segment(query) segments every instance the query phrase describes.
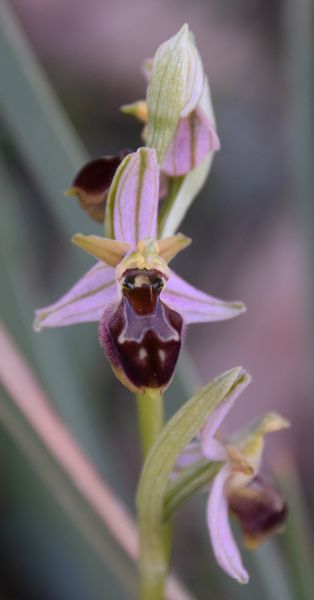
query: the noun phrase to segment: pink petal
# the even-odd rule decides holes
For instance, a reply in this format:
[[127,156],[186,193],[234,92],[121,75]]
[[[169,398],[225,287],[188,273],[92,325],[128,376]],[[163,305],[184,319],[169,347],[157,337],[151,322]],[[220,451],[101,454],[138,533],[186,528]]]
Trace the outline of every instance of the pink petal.
[[201,432],[200,436],[203,454],[210,460],[222,460],[226,459],[226,452],[222,444],[218,440],[214,439],[214,436],[223,421],[233,406],[238,397],[251,381],[251,377],[243,370],[239,375],[238,382],[243,376],[243,380],[236,384],[234,391],[227,395],[223,401],[218,406],[212,414],[208,418]]
[[55,303],[47,307],[36,310],[35,315],[34,328],[38,331],[45,327],[59,327],[82,322],[99,321],[106,307],[117,299],[117,286],[115,278],[115,272],[113,268],[99,262],[82,277],[74,286],[71,290]]
[[174,479],[182,470],[192,465],[203,457],[202,450],[201,446],[199,442],[192,442],[187,445],[183,451],[179,456],[176,461],[174,468],[171,475],[170,474],[170,479]]
[[206,322],[223,320],[232,318],[240,314],[245,311],[245,306],[240,302],[227,302],[208,295],[192,286],[172,271],[171,270],[169,280],[165,289],[162,294],[163,301],[182,315],[186,323]]
[[226,461],[228,457],[225,447],[220,441],[214,438],[207,438],[205,443],[203,443],[202,450],[203,455],[210,461]]
[[219,150],[220,146],[219,139],[214,126],[199,106],[195,110],[186,117],[180,119],[179,124],[174,137],[169,147],[164,161],[161,168],[164,172],[170,176],[180,176],[186,174],[197,166],[205,157],[210,152]]
[[186,468],[190,466],[195,462],[203,457],[202,452],[201,446],[200,446],[199,442],[190,442],[185,448],[178,458],[176,462],[176,466],[181,469]]
[[211,492],[210,493],[207,506],[207,522],[213,549],[217,562],[225,572],[242,583],[247,583],[249,579],[248,573],[243,566],[239,550],[234,539],[229,522],[228,511],[228,505],[224,490],[225,483],[230,475],[230,468],[227,463],[220,471],[214,480]]
[[[130,155],[129,160],[125,159],[118,171],[116,175],[118,182],[117,187],[114,193],[114,206],[113,210],[114,234],[115,239],[129,243],[135,247],[139,241],[145,238],[156,238],[157,230],[157,217],[159,194],[159,174],[155,150],[150,148],[139,148],[137,152]],[[112,185],[114,190],[115,178]]]

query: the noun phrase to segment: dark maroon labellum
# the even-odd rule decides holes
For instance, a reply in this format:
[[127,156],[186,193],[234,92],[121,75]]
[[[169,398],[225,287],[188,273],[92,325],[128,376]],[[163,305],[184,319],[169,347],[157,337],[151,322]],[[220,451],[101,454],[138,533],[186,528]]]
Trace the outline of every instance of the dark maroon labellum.
[[248,541],[257,543],[267,536],[279,530],[286,520],[288,511],[287,503],[281,493],[275,489],[269,482],[257,475],[248,486],[232,492],[229,497],[229,507],[232,512],[239,520],[243,531]]
[[164,285],[164,279],[163,274],[156,270],[129,269],[124,275],[122,286],[123,297],[117,308],[106,313],[100,324],[100,334],[101,340],[114,366],[122,370],[132,384],[138,387],[161,388],[167,386],[171,380],[180,350],[183,320],[180,314],[170,308],[160,300],[160,294]]
[[74,189],[79,199],[80,205],[89,215],[92,218],[98,222],[103,222],[104,218],[106,202],[109,189],[116,171],[122,161],[131,151],[127,149],[123,149],[116,155],[104,157],[90,161],[83,166],[74,179],[71,189]]
[[100,192],[105,192],[110,186],[115,173],[119,165],[125,157],[125,156],[132,151],[128,149],[122,149],[117,155],[107,156],[92,160],[85,164],[75,177],[72,186],[85,190],[83,191],[96,194]]

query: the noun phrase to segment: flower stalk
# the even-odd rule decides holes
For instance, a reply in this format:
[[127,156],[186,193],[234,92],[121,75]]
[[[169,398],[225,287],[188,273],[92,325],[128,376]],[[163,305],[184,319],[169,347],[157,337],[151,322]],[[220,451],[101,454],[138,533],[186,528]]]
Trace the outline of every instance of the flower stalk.
[[165,521],[171,517],[178,508],[196,493],[201,490],[210,483],[220,470],[222,463],[217,461],[209,462],[203,459],[194,464],[189,468],[184,470],[175,480],[170,483],[166,492],[164,504],[164,517]]
[[143,458],[145,458],[153,444],[162,430],[164,422],[164,404],[163,395],[159,389],[146,389],[144,393],[140,393],[136,395],[141,446]]

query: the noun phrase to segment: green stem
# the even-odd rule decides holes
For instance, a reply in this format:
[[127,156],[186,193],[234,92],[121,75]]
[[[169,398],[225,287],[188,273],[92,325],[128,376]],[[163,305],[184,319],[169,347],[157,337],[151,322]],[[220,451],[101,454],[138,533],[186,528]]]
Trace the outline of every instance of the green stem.
[[[164,408],[163,395],[157,390],[147,389],[144,394],[137,394],[137,403],[139,424],[141,443],[142,455],[145,458],[154,442],[163,428],[164,420]],[[162,577],[161,588],[153,590],[150,584],[147,588],[140,573],[141,580],[140,582],[141,596],[142,600],[160,600],[166,574],[166,569],[163,579]],[[171,530],[170,525],[166,524],[160,530],[160,535],[161,543],[164,549],[164,566],[168,565],[171,552]]]
[[159,234],[161,234],[169,213],[170,212],[178,194],[180,190],[182,184],[184,180],[184,175],[179,177],[173,177],[169,178],[168,187],[168,194],[166,198],[162,204],[160,211],[159,209],[158,224],[158,228]]
[[201,490],[205,486],[213,479],[220,469],[222,463],[216,462],[209,462],[205,459],[201,459],[191,467],[183,471],[174,481],[169,484],[165,495],[164,508],[164,520],[167,521],[178,508],[186,501],[197,492]]
[[163,395],[157,390],[147,389],[144,394],[139,394],[136,396],[137,402],[139,425],[142,453],[144,458],[145,458],[149,450],[163,428],[164,420],[164,410]]

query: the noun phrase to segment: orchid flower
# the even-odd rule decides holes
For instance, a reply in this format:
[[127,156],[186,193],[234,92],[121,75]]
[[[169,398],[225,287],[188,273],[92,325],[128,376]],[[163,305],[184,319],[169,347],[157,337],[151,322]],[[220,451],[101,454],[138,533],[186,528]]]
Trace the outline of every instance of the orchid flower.
[[99,328],[100,341],[117,376],[132,390],[143,391],[147,388],[164,389],[171,380],[181,345],[184,328],[189,323],[223,320],[236,316],[245,310],[243,304],[236,302],[225,302],[199,291],[169,269],[168,263],[176,254],[190,243],[190,239],[181,234],[156,241],[159,182],[159,173],[155,150],[141,147],[137,152],[127,155],[118,168],[113,179],[108,197],[107,214],[107,230],[113,239],[90,235],[75,234],[72,241],[99,260],[66,295],[50,306],[37,310],[34,326],[37,331],[45,327],[56,327],[90,321],[100,321]]
[[242,563],[240,553],[232,533],[228,516],[229,512],[237,517],[242,528],[245,546],[255,548],[270,534],[280,531],[287,515],[287,505],[285,499],[260,473],[265,434],[283,429],[289,426],[289,422],[276,413],[268,413],[242,432],[225,440],[217,436],[217,431],[242,389],[238,388],[236,394],[230,394],[208,419],[197,440],[188,445],[177,461],[173,477],[200,459],[221,462],[222,466],[212,482],[207,504],[207,523],[214,553],[218,563],[225,572],[242,583],[248,583],[249,576]]

